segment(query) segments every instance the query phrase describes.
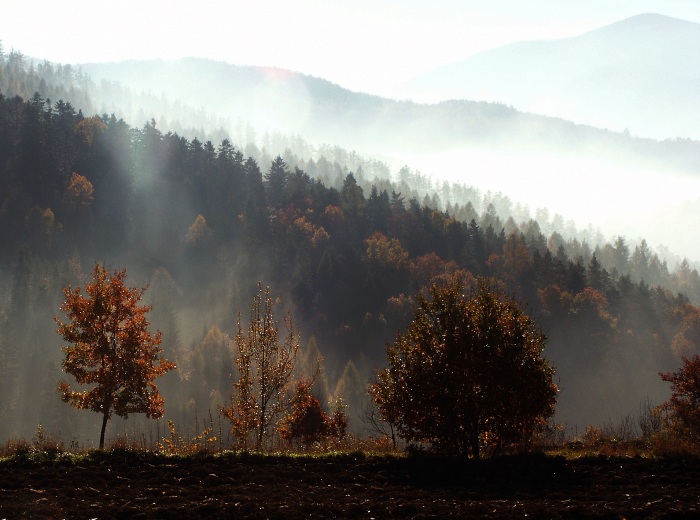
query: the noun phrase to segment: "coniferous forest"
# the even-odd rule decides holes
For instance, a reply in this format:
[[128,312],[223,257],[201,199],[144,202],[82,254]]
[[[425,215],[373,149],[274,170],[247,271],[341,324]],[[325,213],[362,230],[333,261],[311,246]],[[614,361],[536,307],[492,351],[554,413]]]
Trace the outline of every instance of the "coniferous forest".
[[[74,86],[85,80],[78,70],[47,64],[37,67],[17,54],[0,55],[0,418],[0,437],[31,437],[38,424],[66,439],[92,437],[96,418],[62,405],[56,387],[62,377],[60,341],[53,318],[59,315],[64,286],[85,284],[95,263],[127,271],[129,284],[145,287],[152,328],[162,330],[164,354],[178,366],[158,384],[165,399],[165,417],[183,425],[217,412],[230,395],[234,358],[231,342],[239,310],[245,314],[259,282],[270,287],[281,313],[291,311],[302,335],[302,362],[311,366],[319,353],[324,361],[314,390],[323,402],[340,397],[348,404],[351,430],[362,431],[369,379],[385,362],[385,344],[411,320],[412,296],[432,279],[459,273],[465,278],[492,277],[526,307],[548,338],[545,354],[554,367],[560,392],[556,420],[573,429],[618,420],[648,402],[661,404],[670,392],[657,373],[676,370],[682,358],[700,352],[700,275],[686,259],[671,267],[643,241],[633,243],[623,237],[594,242],[552,224],[541,211],[534,220],[501,197],[460,186],[426,187],[425,179],[405,168],[394,181],[380,168],[366,169],[335,151],[335,158],[303,156],[287,148],[261,149],[247,142],[186,138],[148,119],[139,127],[129,126],[118,113],[94,114],[84,90]],[[152,426],[135,418],[111,424],[112,434]]]

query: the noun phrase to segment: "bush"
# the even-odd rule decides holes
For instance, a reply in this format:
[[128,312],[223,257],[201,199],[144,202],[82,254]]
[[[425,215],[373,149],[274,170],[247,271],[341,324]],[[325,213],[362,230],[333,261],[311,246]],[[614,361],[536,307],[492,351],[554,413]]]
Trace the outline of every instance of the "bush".
[[669,411],[667,425],[677,435],[685,437],[693,444],[698,444],[700,440],[700,357],[696,355],[691,358],[682,358],[683,366],[675,373],[660,373],[662,380],[671,383],[672,394],[670,399],[664,406]]
[[298,449],[308,448],[312,445],[321,441],[332,441],[338,444],[346,436],[348,424],[342,401],[338,400],[330,417],[322,408],[320,402],[311,392],[311,384],[307,381],[300,381],[298,385],[291,413],[281,420],[278,428],[281,438],[291,444],[294,443]]
[[410,442],[423,443],[445,453],[467,455],[479,458],[483,451],[494,454],[504,447],[528,441],[553,413],[558,389],[553,382],[553,370],[541,355],[545,344],[545,337],[536,328],[533,322],[514,302],[482,280],[470,292],[459,277],[455,277],[443,285],[431,284],[428,297],[418,293],[413,318],[405,333],[398,333],[394,343],[387,348],[388,368],[379,372],[370,392],[383,417],[390,423],[397,425],[400,435]]

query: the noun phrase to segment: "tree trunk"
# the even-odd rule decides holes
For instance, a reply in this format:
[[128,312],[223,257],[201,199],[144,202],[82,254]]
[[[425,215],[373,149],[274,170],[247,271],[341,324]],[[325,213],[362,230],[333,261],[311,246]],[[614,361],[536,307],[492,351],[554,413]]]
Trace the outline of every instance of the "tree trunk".
[[105,405],[105,411],[104,409],[101,431],[99,449],[102,450],[104,449],[104,444],[105,432],[107,424],[109,417],[109,407]]
[[478,432],[472,432],[471,437],[471,445],[472,455],[475,460],[479,460],[480,458],[479,436]]
[[258,426],[256,451],[260,452],[263,451],[262,448],[264,440],[265,426],[265,422],[266,406],[263,404],[260,409],[259,419]]

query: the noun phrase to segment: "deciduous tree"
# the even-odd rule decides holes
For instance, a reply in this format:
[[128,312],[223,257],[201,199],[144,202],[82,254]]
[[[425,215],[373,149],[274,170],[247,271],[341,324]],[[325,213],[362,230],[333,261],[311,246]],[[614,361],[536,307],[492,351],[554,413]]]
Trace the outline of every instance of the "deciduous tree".
[[330,416],[323,410],[319,400],[312,392],[312,384],[310,380],[303,380],[298,383],[291,412],[280,421],[278,429],[283,440],[291,443],[296,442],[298,448],[307,448],[317,442],[325,440],[342,441],[347,434],[348,424],[348,418],[345,412],[345,406],[341,398],[333,400],[333,410]]
[[92,183],[85,177],[76,172],[73,172],[63,198],[64,205],[69,212],[74,215],[80,216],[82,211],[89,207],[93,199],[94,189]]
[[273,313],[273,302],[268,288],[263,289],[261,283],[251,305],[248,329],[244,332],[240,312],[238,319],[238,331],[235,338],[237,353],[235,363],[238,370],[238,378],[233,384],[230,407],[222,407],[221,413],[232,422],[232,431],[244,449],[248,449],[248,436],[254,434],[256,452],[265,449],[265,441],[273,432],[273,427],[281,414],[292,406],[288,392],[300,344],[299,335],[294,329],[292,317],[289,313],[284,321],[288,333],[280,344],[279,323],[275,321]]
[[397,425],[400,434],[409,441],[424,443],[449,453],[468,455],[479,458],[483,448],[496,451],[503,446],[524,441],[554,412],[557,388],[553,381],[553,370],[542,356],[545,338],[537,329],[533,321],[511,300],[482,280],[476,288],[467,288],[460,277],[455,277],[445,285],[431,284],[428,296],[418,293],[413,319],[405,332],[397,334],[395,342],[387,347],[388,368],[378,373],[377,381],[370,387],[370,392],[382,415],[390,422]]
[[320,401],[312,394],[310,382],[300,381],[297,386],[292,411],[280,421],[279,431],[282,439],[288,442],[296,441],[299,448],[309,446],[325,437],[329,430],[330,419],[321,406]]
[[670,410],[672,426],[679,428],[694,442],[700,442],[700,357],[696,354],[690,358],[682,357],[683,366],[675,373],[660,373],[662,380],[671,383],[672,396],[665,406]]
[[158,418],[163,415],[164,401],[153,381],[176,367],[160,356],[161,333],[150,334],[146,315],[152,307],[139,304],[146,289],[130,288],[125,285],[126,269],[111,274],[99,263],[93,270],[92,282],[86,284],[84,295],[80,287],[73,289],[67,287],[62,290],[67,300],[59,308],[67,314],[68,322],[55,318],[58,325],[57,333],[70,345],[61,347],[65,357],[62,363],[63,369],[74,377],[78,385],[91,385],[88,390],[73,390],[68,382],[62,381],[58,387],[64,401],[80,409],[87,409],[103,414],[99,448],[103,450],[106,425],[113,413],[125,418],[131,413],[145,413],[148,418]]

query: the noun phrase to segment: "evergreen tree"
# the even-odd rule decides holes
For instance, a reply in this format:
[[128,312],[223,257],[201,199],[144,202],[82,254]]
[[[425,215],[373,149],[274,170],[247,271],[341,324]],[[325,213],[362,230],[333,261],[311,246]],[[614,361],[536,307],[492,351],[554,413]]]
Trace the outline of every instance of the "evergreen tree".
[[266,190],[270,205],[274,207],[280,207],[284,204],[285,200],[284,196],[289,174],[288,166],[279,154],[273,161],[268,172],[265,176]]

